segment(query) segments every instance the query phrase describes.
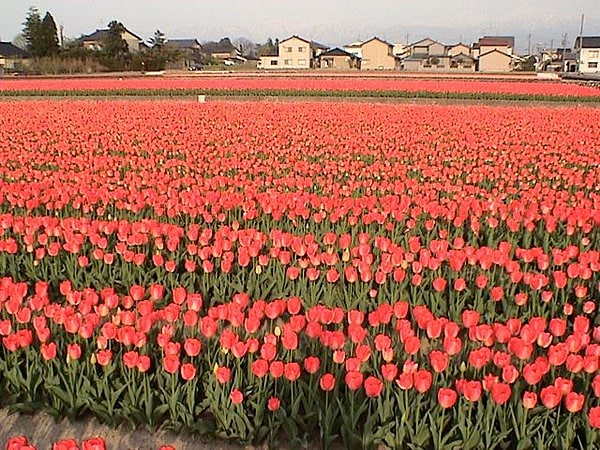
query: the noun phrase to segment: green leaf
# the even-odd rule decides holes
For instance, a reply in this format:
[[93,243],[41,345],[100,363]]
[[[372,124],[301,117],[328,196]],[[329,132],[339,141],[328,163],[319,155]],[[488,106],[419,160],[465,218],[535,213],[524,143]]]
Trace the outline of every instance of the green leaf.
[[534,447],[533,443],[530,438],[527,438],[520,440],[517,445],[516,450],[532,450]]
[[477,448],[481,443],[481,437],[479,431],[475,430],[474,431],[469,438],[464,444],[464,450],[469,450]]

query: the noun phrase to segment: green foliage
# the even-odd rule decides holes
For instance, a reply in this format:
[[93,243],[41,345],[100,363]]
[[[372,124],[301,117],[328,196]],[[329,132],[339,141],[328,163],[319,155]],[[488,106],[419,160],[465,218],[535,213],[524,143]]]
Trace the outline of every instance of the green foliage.
[[51,56],[59,52],[59,43],[56,24],[52,15],[47,11],[41,23],[41,26],[39,34],[39,38],[41,42],[42,50],[43,50],[41,56]]
[[164,45],[166,42],[166,38],[164,33],[157,29],[154,34],[153,37],[148,40],[149,45],[153,49],[162,49]]
[[105,36],[103,42],[104,45],[101,54],[101,62],[110,70],[126,70],[130,61],[130,55],[127,42],[122,37],[123,33],[126,31],[124,25],[120,22],[113,20],[108,25],[108,31]]
[[22,32],[27,46],[27,50],[35,56],[38,56],[40,52],[40,47],[39,37],[42,24],[42,20],[39,12],[37,8],[32,6],[29,9],[24,23]]
[[55,55],[59,50],[59,45],[57,30],[55,22],[51,14],[47,12],[42,20],[39,12],[36,7],[31,7],[28,11],[25,21],[23,24],[24,27],[22,33],[26,43],[27,50],[35,57],[43,57]]
[[257,56],[262,56],[272,54],[278,51],[278,42],[274,42],[272,38],[268,38],[266,42],[264,44],[260,45],[257,46],[255,51]]

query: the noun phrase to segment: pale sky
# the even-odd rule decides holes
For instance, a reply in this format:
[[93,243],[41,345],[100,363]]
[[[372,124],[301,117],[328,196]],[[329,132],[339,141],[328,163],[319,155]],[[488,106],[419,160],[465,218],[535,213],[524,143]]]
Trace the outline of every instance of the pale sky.
[[36,5],[42,15],[49,10],[58,25],[64,25],[64,36],[74,38],[106,26],[113,19],[121,21],[128,29],[147,40],[157,28],[165,33],[167,38],[196,38],[201,41],[212,40],[227,36],[233,39],[242,36],[261,43],[269,37],[281,39],[296,34],[333,46],[341,45],[358,40],[365,40],[375,35],[394,43],[404,43],[408,33],[408,41],[412,42],[424,37],[429,37],[448,43],[461,41],[469,43],[484,35],[515,35],[517,49],[527,49],[529,33],[532,47],[542,44],[549,48],[552,39],[554,47],[560,46],[564,34],[567,33],[567,46],[572,46],[579,29],[581,14],[585,14],[584,34],[600,36],[600,0],[429,0],[342,0],[336,1],[310,0],[287,1],[283,0],[24,0],[0,0],[0,40],[11,41],[20,31],[29,6]]

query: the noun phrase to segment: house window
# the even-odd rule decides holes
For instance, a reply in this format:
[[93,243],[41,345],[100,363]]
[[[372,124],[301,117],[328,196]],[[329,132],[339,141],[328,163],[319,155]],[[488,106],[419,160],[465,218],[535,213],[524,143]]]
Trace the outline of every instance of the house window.
[[284,65],[292,65],[292,61],[291,59],[288,59],[284,60]]
[[596,59],[599,57],[599,51],[597,50],[590,50],[589,53],[589,58]]
[[271,59],[270,64],[271,66],[275,66],[278,65],[278,60],[274,60],[276,59],[272,60]]
[[598,62],[588,62],[588,68],[598,68]]
[[298,64],[301,66],[306,66],[306,59],[300,59],[299,61],[298,59]]
[[292,47],[285,47],[285,52],[291,53],[292,51]]
[[298,52],[305,52],[305,47],[298,47]]

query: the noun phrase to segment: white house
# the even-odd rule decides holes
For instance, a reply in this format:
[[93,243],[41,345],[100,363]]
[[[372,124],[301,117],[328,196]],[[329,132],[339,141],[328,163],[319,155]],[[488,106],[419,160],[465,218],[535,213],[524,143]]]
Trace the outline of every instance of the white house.
[[309,69],[318,67],[318,59],[320,55],[328,49],[328,47],[313,41],[294,35],[286,39],[280,41],[276,53],[261,56],[257,66],[260,69]]
[[576,55],[578,68],[577,71],[581,73],[600,73],[600,36],[583,36],[576,39],[574,48]]

